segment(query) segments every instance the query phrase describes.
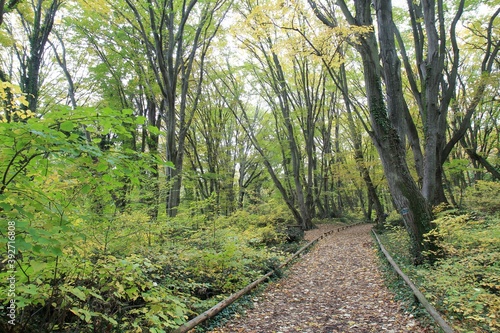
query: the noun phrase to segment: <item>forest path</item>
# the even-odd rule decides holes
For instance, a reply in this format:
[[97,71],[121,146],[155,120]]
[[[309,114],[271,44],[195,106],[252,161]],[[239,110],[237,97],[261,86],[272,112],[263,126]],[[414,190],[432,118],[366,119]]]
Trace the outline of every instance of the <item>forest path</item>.
[[[403,313],[398,302],[394,301],[394,296],[387,288],[378,267],[376,251],[370,232],[373,225],[358,225],[333,234],[322,239],[314,247],[289,269],[285,277],[270,284],[263,293],[254,298],[254,307],[248,310],[244,316],[233,319],[224,326],[211,331],[215,333],[234,333],[238,332],[257,333],[285,333],[298,332],[303,333],[366,332],[426,332],[410,314]],[[332,225],[323,225],[307,233],[306,238],[311,240],[327,231],[338,228]]]

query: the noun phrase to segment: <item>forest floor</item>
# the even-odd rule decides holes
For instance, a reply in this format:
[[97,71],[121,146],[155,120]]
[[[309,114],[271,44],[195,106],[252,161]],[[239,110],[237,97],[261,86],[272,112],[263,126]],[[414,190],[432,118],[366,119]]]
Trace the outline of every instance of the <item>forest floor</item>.
[[[370,234],[372,225],[358,225],[325,237],[317,243],[314,247],[289,269],[283,278],[269,284],[262,294],[253,297],[254,306],[243,315],[238,315],[223,326],[210,332],[215,333],[234,333],[238,332],[257,333],[290,333],[294,332],[307,333],[361,332],[432,332],[429,328],[422,327],[412,315],[403,311],[400,303],[394,300],[394,295],[386,287],[379,266],[377,252]],[[320,225],[318,229],[314,229],[306,234],[306,239],[311,240],[330,230],[339,227],[332,225]]]

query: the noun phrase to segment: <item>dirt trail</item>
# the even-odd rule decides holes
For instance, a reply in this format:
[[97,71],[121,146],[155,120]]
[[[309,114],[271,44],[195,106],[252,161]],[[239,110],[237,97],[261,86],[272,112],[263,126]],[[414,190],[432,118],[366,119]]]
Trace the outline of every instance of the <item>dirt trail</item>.
[[[223,327],[216,329],[213,333],[233,333],[237,332],[258,333],[289,333],[293,332],[308,333],[359,332],[426,332],[411,315],[403,313],[398,302],[394,301],[394,295],[385,287],[383,279],[378,269],[376,253],[370,233],[371,225],[359,225],[331,235],[318,242],[311,251],[303,256],[301,260],[292,266],[284,278],[270,284],[262,294],[254,298],[254,308],[248,310],[245,315],[232,320]],[[323,225],[309,233],[305,236],[311,240],[335,226]]]

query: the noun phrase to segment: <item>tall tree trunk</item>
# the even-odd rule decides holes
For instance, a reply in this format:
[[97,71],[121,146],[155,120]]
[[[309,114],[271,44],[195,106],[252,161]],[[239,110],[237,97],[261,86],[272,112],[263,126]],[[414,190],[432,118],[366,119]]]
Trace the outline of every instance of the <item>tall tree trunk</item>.
[[20,63],[21,69],[20,85],[21,89],[26,96],[28,103],[27,109],[33,112],[37,111],[40,86],[40,69],[43,59],[43,57],[48,39],[53,27],[56,14],[62,3],[60,0],[52,0],[50,7],[46,9],[42,8],[43,0],[38,0],[33,4],[34,14],[34,18],[28,18],[21,15],[21,19],[28,35],[29,45],[29,55],[27,58],[20,56],[23,52],[18,50],[18,59]]
[[[276,53],[272,52],[272,60],[274,64],[277,77],[275,81],[275,89],[278,95],[280,103],[280,108],[283,116],[284,124],[287,134],[287,138],[289,145],[291,159],[293,180],[297,203],[302,219],[301,225],[304,230],[308,230],[312,228],[312,215],[309,209],[311,207],[307,204],[308,190],[304,191],[301,176],[301,158],[293,127],[291,120],[290,99],[288,95],[288,90],[284,73],[277,55]],[[306,186],[312,186],[312,181],[310,184],[306,184]]]
[[340,217],[334,198],[330,189],[330,184],[333,184],[333,180],[331,174],[331,167],[333,163],[332,134],[333,123],[336,117],[333,116],[336,109],[334,94],[330,93],[333,96],[329,107],[324,107],[321,114],[321,118],[319,122],[322,134],[321,145],[322,149],[321,162],[321,171],[317,176],[317,191],[316,195],[317,207],[320,212],[322,218],[332,217]]
[[[450,102],[455,96],[458,69],[460,65],[459,50],[456,38],[456,26],[463,13],[465,0],[460,0],[455,14],[449,28],[449,40],[452,44],[450,49],[448,45],[448,39],[445,24],[445,12],[443,1],[428,0],[417,3],[408,0],[408,6],[415,47],[416,63],[419,79],[417,80],[406,56],[402,39],[397,33],[410,86],[420,111],[423,122],[425,135],[424,148],[424,162],[422,172],[422,192],[424,196],[430,203],[435,205],[447,201],[443,186],[443,164],[446,160],[452,147],[456,145],[463,133],[453,133],[452,138],[446,143],[447,118]],[[421,89],[417,85],[417,81],[420,81]],[[463,117],[465,123],[468,117]]]
[[[148,207],[147,206],[148,214],[152,221],[156,221],[159,213],[160,182],[159,175],[159,166],[153,157],[151,159],[150,169],[151,167],[150,183],[146,185],[146,189],[149,193],[146,194]],[[146,115],[149,126],[155,126],[159,133],[161,126],[161,119],[162,109],[158,110],[158,106],[153,96],[148,96],[146,99]],[[151,131],[147,131],[150,133],[146,133],[146,138],[148,149],[151,154],[156,155],[159,153],[159,135]]]
[[385,215],[384,208],[380,200],[372,180],[368,169],[365,164],[362,148],[362,140],[361,135],[357,129],[352,112],[351,106],[352,106],[348,91],[348,87],[346,73],[344,64],[342,64],[338,76],[338,80],[335,80],[340,87],[342,92],[347,113],[348,126],[351,137],[353,141],[354,152],[354,156],[358,170],[359,170],[367,188],[368,196],[371,203],[375,208],[377,224],[382,225],[385,221]]
[[[425,156],[424,173],[422,188],[422,192],[425,198],[430,202],[434,202],[435,192],[437,185],[436,181],[438,165],[440,162],[440,153],[443,147],[444,139],[441,135],[441,130],[446,121],[447,112],[441,108],[439,101],[440,86],[442,81],[442,71],[444,67],[444,55],[445,41],[436,28],[436,4],[434,0],[422,1],[424,17],[425,27],[427,35],[427,56],[423,64],[424,68],[423,72],[424,76],[425,92],[425,113],[424,124],[426,135],[426,139],[424,145]],[[442,183],[441,178],[438,183]]]
[[[125,0],[135,19],[138,23],[134,28],[146,49],[149,65],[159,86],[165,105],[165,113],[163,117],[166,127],[166,148],[165,152],[167,160],[173,163],[176,168],[166,168],[167,187],[166,211],[169,216],[176,216],[181,199],[184,153],[187,135],[200,97],[204,71],[204,61],[210,45],[231,3],[225,0],[217,1],[202,1],[194,0],[179,2],[172,0],[153,1],[147,0],[147,4],[139,4],[135,1]],[[221,12],[221,17],[215,17],[215,12]],[[195,70],[198,75],[194,75]]]
[[[375,34],[372,30],[359,36],[359,44],[354,44],[362,59],[365,84],[372,128],[371,136],[379,154],[394,204],[402,216],[407,230],[411,238],[412,250],[415,264],[423,262],[423,252],[432,248],[433,244],[424,242],[424,235],[432,229],[432,213],[430,205],[420,191],[410,173],[405,157],[405,150],[400,137],[403,111],[402,98],[397,96],[400,85],[400,79],[399,68],[395,62],[395,46],[389,37],[381,40],[386,44],[380,49],[385,51],[381,53],[386,79],[396,80],[393,85],[387,87],[387,99],[389,103],[385,104],[386,96],[382,90],[382,70],[379,58],[379,51]],[[355,0],[355,18],[351,13],[347,5],[343,0],[338,0],[338,4],[341,8],[348,22],[352,25],[370,28],[373,24],[371,13],[372,0]],[[385,1],[376,1],[375,5],[379,19],[379,30],[387,31],[380,23],[388,20],[392,21],[390,4]],[[314,0],[309,0],[318,18],[324,23],[332,27],[336,26],[336,22],[332,22],[329,18],[320,12]]]

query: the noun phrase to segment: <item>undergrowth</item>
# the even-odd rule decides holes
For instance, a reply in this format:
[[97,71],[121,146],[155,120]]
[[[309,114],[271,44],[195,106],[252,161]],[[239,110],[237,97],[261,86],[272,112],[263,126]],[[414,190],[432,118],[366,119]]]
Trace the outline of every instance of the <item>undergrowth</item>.
[[[177,218],[166,223],[158,223],[152,228],[148,221],[146,213],[136,210],[120,214],[109,227],[126,231],[122,237],[103,241],[95,224],[76,219],[68,223],[64,234],[52,233],[49,241],[39,229],[27,228],[28,233],[17,240],[18,247],[23,246],[23,254],[17,258],[20,267],[16,276],[16,326],[10,325],[5,321],[0,321],[0,332],[169,332],[191,318],[205,311],[225,298],[271,270],[276,269],[295,247],[292,243],[297,241],[297,235],[288,236],[286,226],[293,222],[283,210],[276,207],[272,213],[266,211],[240,212],[231,216],[211,219],[194,217],[189,211],[181,212]],[[0,273],[0,288],[6,291],[9,271],[2,269]],[[63,251],[47,251],[54,242],[65,245]],[[17,227],[30,223],[28,214],[25,222],[17,221]],[[8,304],[2,301],[0,310],[6,313]],[[81,232],[76,232],[72,225],[77,224]],[[47,221],[41,216],[36,216],[37,221]]]
[[254,307],[254,303],[257,299],[258,295],[262,293],[267,287],[269,283],[280,278],[280,275],[274,275],[266,282],[261,284],[247,294],[241,297],[231,304],[225,308],[215,316],[207,320],[199,325],[195,327],[195,331],[199,333],[210,331],[216,328],[224,325],[228,322],[232,320],[236,320],[240,317],[245,315],[246,311]]
[[451,324],[457,332],[495,332],[500,330],[500,219],[498,205],[499,183],[480,182],[476,187],[471,189],[466,199],[469,206],[462,210],[441,206],[435,208],[435,219],[436,229],[431,232],[434,239],[439,239],[439,246],[443,256],[433,265],[412,266],[408,249],[408,236],[401,227],[391,226],[382,237],[384,245],[404,272],[414,281],[426,297]]
[[[377,251],[379,259],[379,267],[383,275],[386,285],[395,296],[395,300],[400,302],[403,311],[409,313],[417,319],[422,326],[432,329],[434,325],[432,318],[416,298],[411,290],[394,270],[381,251]],[[400,267],[405,266],[411,266],[410,256],[406,255],[406,251],[409,251],[409,239],[406,238],[403,230],[398,228],[392,232],[403,233],[394,238],[389,232],[380,236],[381,241],[391,254]],[[403,240],[402,243],[397,244],[396,240]],[[397,250],[393,251],[396,246]],[[389,245],[392,241],[393,245]]]

